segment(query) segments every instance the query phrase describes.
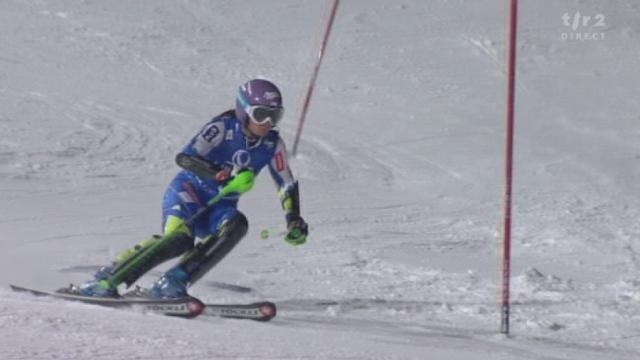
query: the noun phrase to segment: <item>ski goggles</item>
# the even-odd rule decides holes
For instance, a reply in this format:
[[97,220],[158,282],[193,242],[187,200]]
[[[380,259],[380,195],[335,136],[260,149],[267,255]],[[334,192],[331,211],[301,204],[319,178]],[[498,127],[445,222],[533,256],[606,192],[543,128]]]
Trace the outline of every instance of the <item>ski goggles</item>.
[[284,112],[284,108],[278,107],[273,107],[261,105],[252,105],[244,108],[245,112],[249,115],[250,119],[259,125],[264,125],[269,123],[273,126],[276,126],[283,116]]
[[243,110],[247,113],[251,120],[259,125],[263,125],[269,123],[273,126],[276,126],[283,116],[284,112],[284,108],[275,106],[259,105],[250,105],[246,98],[242,93],[241,89],[238,94],[238,99]]

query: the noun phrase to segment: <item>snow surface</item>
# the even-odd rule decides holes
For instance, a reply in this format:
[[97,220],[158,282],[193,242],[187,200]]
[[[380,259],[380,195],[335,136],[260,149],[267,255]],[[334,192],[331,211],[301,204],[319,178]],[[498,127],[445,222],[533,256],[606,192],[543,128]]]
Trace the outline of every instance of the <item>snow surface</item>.
[[[635,94],[640,83],[639,2],[632,0],[571,0],[521,1],[515,168],[512,337],[499,336],[499,257],[504,131],[504,76],[505,0],[344,0],[341,5],[297,156],[291,163],[301,183],[302,210],[312,229],[307,246],[294,248],[282,242],[283,219],[270,178],[264,173],[255,189],[240,202],[252,225],[247,238],[191,292],[207,301],[243,303],[265,298],[279,303],[280,315],[269,324],[207,318],[184,320],[35,298],[0,288],[0,359],[629,359],[640,359],[640,102]],[[250,78],[263,75],[282,85],[288,110],[281,134],[291,144],[305,86],[312,68],[329,5],[327,1],[280,0],[204,1],[7,0],[0,2],[0,190],[2,195],[0,281],[50,289],[85,280],[119,251],[159,230],[161,195],[176,170],[172,157],[195,131],[212,116],[232,106],[235,87]],[[592,20],[574,30],[564,25],[562,16],[579,14]],[[604,33],[598,40],[563,40],[563,33]],[[140,281],[148,286],[162,267]],[[270,239],[259,239],[263,228],[270,230]],[[602,27],[594,26],[597,15],[602,14]]]

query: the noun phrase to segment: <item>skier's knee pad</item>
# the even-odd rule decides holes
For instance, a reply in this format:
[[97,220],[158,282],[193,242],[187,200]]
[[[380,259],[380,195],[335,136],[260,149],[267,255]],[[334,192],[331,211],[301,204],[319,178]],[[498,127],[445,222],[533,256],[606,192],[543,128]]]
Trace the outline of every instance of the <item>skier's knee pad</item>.
[[222,260],[237,244],[246,234],[248,229],[248,222],[245,216],[237,210],[234,216],[223,222],[217,233],[211,235],[195,246],[195,248],[181,259],[180,264],[186,272],[191,276],[191,285],[198,280],[214,266]]
[[186,225],[184,219],[174,215],[169,215],[166,219],[164,226],[164,234],[178,233],[183,233],[187,235],[192,236],[192,232],[190,228]]

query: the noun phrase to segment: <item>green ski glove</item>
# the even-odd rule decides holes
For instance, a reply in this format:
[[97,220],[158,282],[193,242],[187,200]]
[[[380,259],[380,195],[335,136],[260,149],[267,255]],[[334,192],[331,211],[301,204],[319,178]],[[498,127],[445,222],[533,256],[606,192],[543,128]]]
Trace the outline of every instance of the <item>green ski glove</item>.
[[255,175],[252,171],[247,169],[241,171],[229,181],[221,191],[214,197],[207,202],[207,206],[212,206],[223,198],[231,193],[237,193],[242,194],[248,192],[254,186],[255,180]]
[[287,218],[288,227],[288,232],[285,237],[285,241],[290,244],[294,246],[305,244],[307,240],[308,230],[308,225],[301,216],[297,215],[288,215]]
[[241,171],[228,182],[221,192],[225,196],[233,192],[241,194],[245,193],[252,189],[254,185],[255,181],[255,175],[252,171],[247,169]]

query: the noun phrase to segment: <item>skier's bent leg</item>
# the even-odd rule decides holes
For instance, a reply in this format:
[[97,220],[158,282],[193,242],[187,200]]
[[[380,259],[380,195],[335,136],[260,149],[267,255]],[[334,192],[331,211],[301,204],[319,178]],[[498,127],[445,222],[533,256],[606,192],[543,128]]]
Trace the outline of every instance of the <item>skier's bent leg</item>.
[[246,234],[248,229],[248,223],[246,217],[240,212],[234,209],[233,215],[223,220],[217,232],[209,236],[199,243],[180,260],[179,264],[172,268],[166,273],[156,282],[151,290],[151,294],[155,297],[178,297],[187,296],[186,288],[197,281],[228,254]]
[[[87,296],[117,296],[117,286],[123,282],[129,286],[151,269],[166,261],[179,256],[193,248],[193,237],[190,230],[186,227],[183,220],[174,216],[169,216],[165,225],[165,234],[169,234],[170,239],[165,236],[155,235],[151,238],[143,241],[119,254],[111,266],[101,268],[95,275],[94,280],[84,284],[80,288],[80,294]],[[155,246],[158,242],[163,242],[163,244]]]
[[207,238],[195,248],[181,259],[180,264],[191,277],[190,284],[193,284],[224,258],[239,242],[246,234],[248,230],[248,221],[242,212],[236,211],[235,215],[229,219],[225,219],[220,226],[218,232],[212,235]]

